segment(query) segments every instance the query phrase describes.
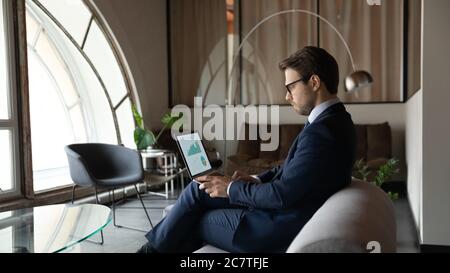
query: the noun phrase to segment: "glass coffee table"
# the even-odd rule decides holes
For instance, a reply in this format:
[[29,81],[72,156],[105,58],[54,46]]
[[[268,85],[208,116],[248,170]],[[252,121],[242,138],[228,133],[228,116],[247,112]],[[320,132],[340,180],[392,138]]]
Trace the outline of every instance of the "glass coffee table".
[[111,222],[111,209],[103,205],[89,204],[74,205],[70,204],[60,204],[23,209],[5,212],[0,213],[0,253],[51,253],[63,251],[89,238],[101,230]]

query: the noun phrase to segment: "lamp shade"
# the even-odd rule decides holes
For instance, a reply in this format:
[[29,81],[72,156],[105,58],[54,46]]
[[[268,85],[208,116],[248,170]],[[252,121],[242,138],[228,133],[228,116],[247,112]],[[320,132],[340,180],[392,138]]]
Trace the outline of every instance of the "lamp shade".
[[345,91],[348,92],[353,92],[370,85],[373,83],[373,79],[370,73],[369,72],[360,70],[361,71],[356,71],[346,77],[345,82]]

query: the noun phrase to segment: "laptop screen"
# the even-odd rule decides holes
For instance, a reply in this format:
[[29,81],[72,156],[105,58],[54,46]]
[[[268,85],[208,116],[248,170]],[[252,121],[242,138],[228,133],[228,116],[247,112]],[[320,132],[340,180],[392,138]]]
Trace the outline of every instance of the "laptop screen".
[[207,155],[198,133],[196,132],[194,133],[176,136],[178,144],[185,162],[186,166],[189,170],[192,177],[206,172],[212,169]]

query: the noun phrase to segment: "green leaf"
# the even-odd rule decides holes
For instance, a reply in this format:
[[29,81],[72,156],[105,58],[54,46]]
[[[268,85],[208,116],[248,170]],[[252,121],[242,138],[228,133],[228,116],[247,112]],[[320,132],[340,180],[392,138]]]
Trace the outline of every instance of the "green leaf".
[[147,148],[149,146],[154,145],[156,141],[154,135],[151,131],[143,129],[139,126],[135,128],[134,135],[134,140],[138,150],[143,150]]
[[375,181],[377,186],[381,186],[381,185],[392,177],[392,175],[399,172],[399,170],[397,167],[399,160],[392,158],[387,161],[387,163],[380,167],[375,178]]
[[169,114],[170,113],[166,114],[162,117],[161,122],[165,125],[166,129],[168,127],[172,127],[173,124],[177,121],[183,117],[183,113],[179,113],[179,115],[177,116],[171,116],[173,115]]
[[137,110],[136,106],[133,104],[132,103],[132,108],[133,116],[137,126],[138,126],[142,129],[144,129],[143,124],[143,120],[142,122],[143,118],[142,117]]
[[399,194],[397,193],[393,193],[389,191],[388,194],[389,198],[393,201],[398,200],[399,196]]
[[367,178],[371,173],[370,169],[369,171],[367,165],[365,165],[364,160],[362,157],[361,159],[355,162],[355,166],[354,167],[356,170],[356,177],[364,181],[367,181]]

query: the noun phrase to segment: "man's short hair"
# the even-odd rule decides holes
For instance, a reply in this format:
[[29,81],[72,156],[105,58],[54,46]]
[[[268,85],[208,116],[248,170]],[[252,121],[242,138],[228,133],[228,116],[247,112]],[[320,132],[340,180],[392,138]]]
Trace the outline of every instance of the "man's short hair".
[[334,57],[325,50],[321,48],[312,46],[307,46],[299,50],[279,64],[279,68],[283,71],[289,68],[294,70],[299,73],[300,76],[304,78],[306,84],[313,75],[317,75],[326,86],[330,94],[337,94],[339,82],[339,70],[338,65]]

